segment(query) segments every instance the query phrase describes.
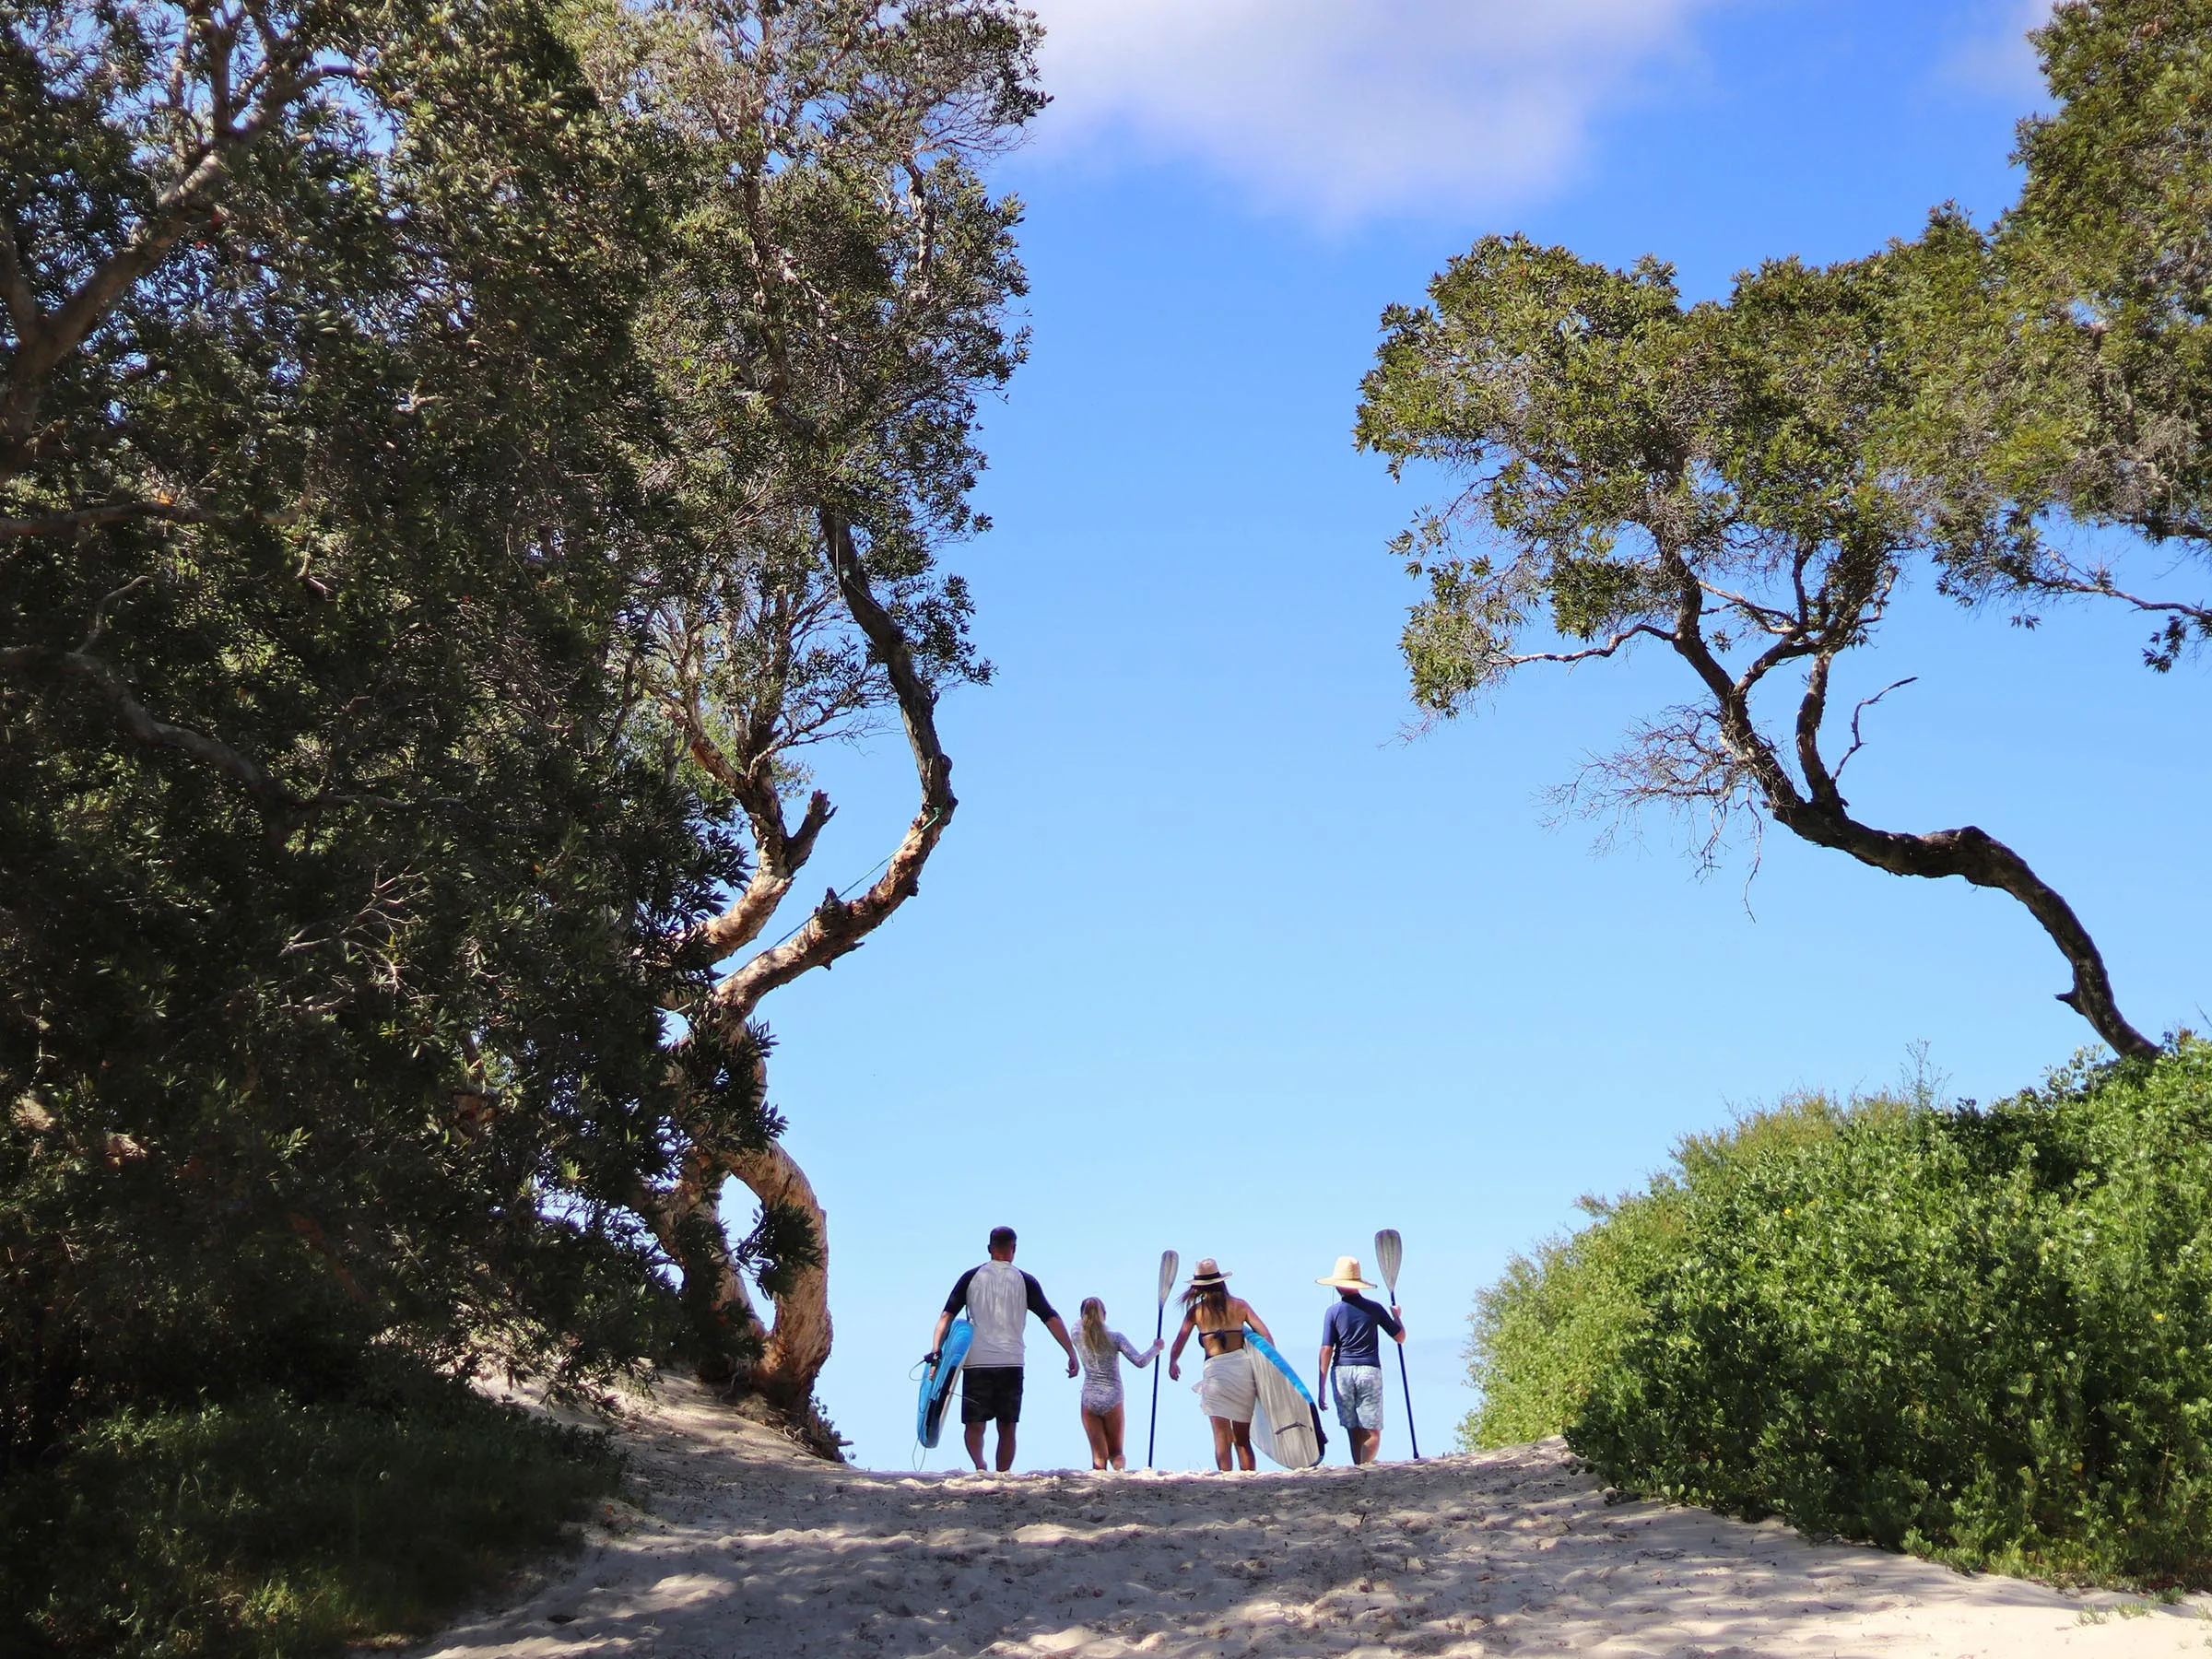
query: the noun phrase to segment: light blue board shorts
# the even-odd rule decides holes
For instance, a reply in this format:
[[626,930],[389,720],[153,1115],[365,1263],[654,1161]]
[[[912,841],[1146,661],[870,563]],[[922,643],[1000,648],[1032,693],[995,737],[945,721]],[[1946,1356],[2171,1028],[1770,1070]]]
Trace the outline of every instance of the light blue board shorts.
[[1379,1431],[1382,1428],[1383,1375],[1380,1366],[1351,1365],[1333,1367],[1332,1381],[1339,1423],[1347,1430]]

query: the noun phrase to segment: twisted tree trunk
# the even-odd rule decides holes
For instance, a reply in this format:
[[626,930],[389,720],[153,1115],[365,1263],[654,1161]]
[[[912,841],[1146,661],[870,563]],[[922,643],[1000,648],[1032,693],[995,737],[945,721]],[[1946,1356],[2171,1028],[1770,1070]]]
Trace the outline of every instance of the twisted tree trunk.
[[793,1271],[787,1288],[774,1298],[774,1324],[766,1334],[761,1354],[747,1374],[748,1384],[770,1404],[794,1417],[808,1413],[815,1382],[831,1352],[833,1327],[828,1301],[828,1218],[802,1169],[779,1144],[740,1155],[729,1160],[729,1172],[746,1184],[764,1206],[774,1205],[805,1218],[813,1227],[817,1245],[812,1262]]
[[[828,1301],[828,1219],[806,1174],[782,1145],[724,1146],[700,1123],[677,1184],[653,1198],[647,1210],[657,1239],[683,1273],[685,1300],[718,1346],[758,1333],[760,1351],[730,1382],[774,1406],[833,1453],[834,1443],[810,1406],[814,1384],[830,1351],[833,1330]],[[935,693],[919,673],[904,633],[875,594],[846,522],[827,511],[820,515],[824,547],[841,597],[891,687],[915,767],[921,798],[916,812],[878,879],[850,900],[830,890],[790,937],[751,956],[715,985],[697,1018],[719,1031],[742,1032],[769,992],[853,951],[918,890],[920,875],[958,805],[934,721]],[[817,792],[796,830],[787,827],[764,754],[738,760],[711,742],[695,701],[674,710],[699,760],[733,789],[751,821],[759,855],[753,878],[724,913],[701,925],[700,939],[724,954],[759,936],[796,878],[833,808]],[[768,1214],[805,1224],[813,1246],[798,1263],[777,1276],[773,1324],[763,1328],[719,1218],[720,1194],[732,1175],[746,1184]],[[765,1095],[765,1046],[755,1043],[751,1059],[754,1088]]]

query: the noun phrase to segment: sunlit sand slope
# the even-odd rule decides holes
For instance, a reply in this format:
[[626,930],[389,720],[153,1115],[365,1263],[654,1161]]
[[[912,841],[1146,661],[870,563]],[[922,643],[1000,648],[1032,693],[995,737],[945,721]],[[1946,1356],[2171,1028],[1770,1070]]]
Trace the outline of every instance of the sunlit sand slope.
[[1558,1442],[1422,1463],[1253,1476],[1045,1474],[989,1477],[856,1472],[805,1460],[765,1430],[731,1421],[677,1386],[633,1425],[646,1511],[612,1510],[572,1565],[520,1603],[468,1620],[418,1651],[451,1659],[590,1654],[659,1659],[796,1659],[816,1655],[1166,1655],[1172,1659],[1408,1654],[1565,1653],[1747,1659],[1754,1655],[1898,1655],[1931,1659],[2206,1654],[2212,1621],[2202,1600],[2164,1606],[2117,1594],[2070,1595],[2018,1581],[1975,1577],[1865,1547],[1807,1544],[1776,1523],[1755,1526],[1651,1503],[1611,1505]]

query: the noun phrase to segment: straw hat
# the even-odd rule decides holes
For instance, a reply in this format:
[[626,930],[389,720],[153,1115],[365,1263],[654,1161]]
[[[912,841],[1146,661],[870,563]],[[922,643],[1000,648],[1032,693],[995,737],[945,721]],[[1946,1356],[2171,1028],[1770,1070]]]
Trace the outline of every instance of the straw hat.
[[1215,1258],[1204,1258],[1197,1263],[1189,1284],[1194,1288],[1203,1288],[1220,1284],[1234,1275],[1220,1270]]
[[1329,1277],[1316,1279],[1315,1283],[1344,1288],[1371,1288],[1376,1287],[1361,1277],[1360,1265],[1357,1257],[1350,1255],[1338,1257],[1334,1274]]

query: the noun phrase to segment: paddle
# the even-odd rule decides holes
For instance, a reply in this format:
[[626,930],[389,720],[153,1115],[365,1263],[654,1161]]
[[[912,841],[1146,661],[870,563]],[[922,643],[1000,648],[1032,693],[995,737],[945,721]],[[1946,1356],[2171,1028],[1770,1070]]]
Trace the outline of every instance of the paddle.
[[[1374,1241],[1376,1256],[1392,1304],[1396,1305],[1395,1285],[1402,1263],[1402,1240],[1397,1230],[1384,1230],[1378,1232]],[[1409,1438],[1415,1461],[1420,1459],[1411,1407],[1409,1382],[1402,1341],[1397,1345]]]
[[[1158,1310],[1156,1315],[1156,1347],[1164,1333],[1164,1306],[1172,1289],[1179,1267],[1178,1252],[1169,1250],[1162,1253],[1158,1287]],[[1156,1442],[1160,1362],[1157,1353],[1152,1363],[1153,1387],[1147,1445],[1147,1468],[1152,1467]]]

